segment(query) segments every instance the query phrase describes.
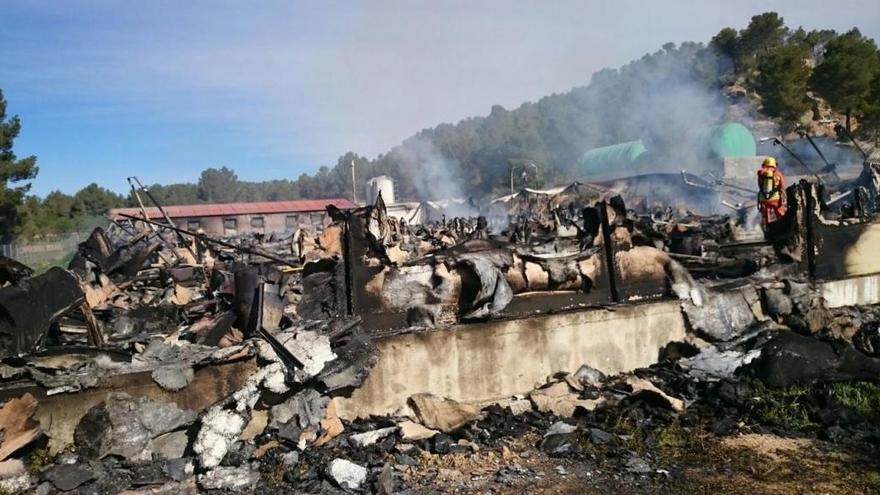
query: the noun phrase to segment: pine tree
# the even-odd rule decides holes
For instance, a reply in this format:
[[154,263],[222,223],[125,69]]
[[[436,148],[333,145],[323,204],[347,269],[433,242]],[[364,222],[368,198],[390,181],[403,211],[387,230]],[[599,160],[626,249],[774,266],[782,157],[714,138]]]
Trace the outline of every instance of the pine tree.
[[756,79],[756,86],[763,99],[763,109],[766,114],[791,122],[798,120],[810,107],[805,97],[810,74],[810,70],[806,62],[807,52],[798,46],[781,46],[772,50],[758,59],[758,67],[759,73]]
[[30,183],[22,183],[35,177],[38,171],[34,155],[19,160],[13,151],[13,143],[21,128],[21,123],[18,115],[7,118],[6,112],[7,104],[0,89],[0,239],[8,240],[11,236],[15,234],[20,224],[19,208],[23,203],[24,198],[30,187]]
[[858,29],[854,29],[828,42],[822,62],[816,67],[809,83],[820,94],[828,100],[832,107],[846,114],[846,129],[851,132],[851,114],[866,111],[872,82],[880,71],[880,59],[877,54],[877,47],[873,40],[863,37]]

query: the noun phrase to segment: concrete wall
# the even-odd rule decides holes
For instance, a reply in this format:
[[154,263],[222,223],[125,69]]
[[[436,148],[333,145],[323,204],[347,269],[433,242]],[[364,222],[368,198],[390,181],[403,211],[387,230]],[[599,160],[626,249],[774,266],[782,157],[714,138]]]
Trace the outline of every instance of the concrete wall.
[[854,305],[859,305],[880,304],[880,275],[869,275],[825,282],[817,284],[820,292],[826,300],[829,307],[838,307]]
[[454,326],[450,329],[390,336],[375,341],[381,352],[379,362],[362,387],[354,391],[351,398],[335,398],[343,419],[392,413],[399,410],[409,396],[422,391],[462,401],[485,401],[530,391],[552,374],[561,371],[575,371],[581,365],[586,363],[607,373],[616,373],[650,365],[656,362],[660,349],[670,342],[684,339],[685,325],[678,300],[617,307],[613,311],[599,309],[513,320]]
[[846,276],[872,274],[880,272],[880,223],[876,222],[867,226],[858,238],[856,242],[846,248],[844,255],[844,264]]

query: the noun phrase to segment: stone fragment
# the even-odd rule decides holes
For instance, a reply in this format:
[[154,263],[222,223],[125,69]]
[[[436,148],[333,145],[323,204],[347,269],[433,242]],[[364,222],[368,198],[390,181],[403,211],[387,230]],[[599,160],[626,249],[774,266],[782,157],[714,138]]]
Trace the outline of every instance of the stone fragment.
[[532,404],[530,400],[526,399],[515,399],[510,401],[507,405],[510,409],[512,414],[516,415],[520,415],[532,410]]
[[601,445],[606,443],[610,441],[614,438],[614,435],[606,431],[595,428],[589,428],[589,438],[592,444]]
[[269,414],[269,427],[278,428],[293,421],[301,428],[319,424],[326,415],[326,409],[330,400],[313,389],[305,389],[281,403],[271,407]]
[[408,441],[417,441],[431,438],[440,432],[439,431],[427,428],[419,423],[407,420],[400,423],[398,425],[402,439]]
[[57,464],[49,468],[44,472],[43,477],[50,482],[60,491],[70,491],[91,480],[95,479],[95,475],[92,469],[86,464]]
[[792,313],[793,305],[790,297],[787,296],[782,289],[768,289],[764,292],[768,315],[775,317],[780,317],[788,315]]
[[292,467],[299,463],[299,452],[295,450],[284,454],[280,456],[282,464],[287,467]]
[[151,372],[152,379],[164,389],[172,392],[180,390],[184,388],[193,380],[194,376],[193,368],[185,364],[173,364],[158,367]]
[[392,495],[394,492],[394,477],[393,472],[389,463],[385,463],[378,477],[377,482],[376,491],[377,495]]
[[560,454],[574,451],[577,447],[575,434],[577,427],[560,421],[553,424],[545,433],[540,443],[540,448],[545,452],[552,454]]
[[206,472],[198,477],[199,484],[203,489],[210,490],[220,490],[239,491],[252,486],[260,480],[260,473],[245,467],[230,467],[220,466]]
[[356,490],[365,482],[367,475],[367,469],[359,465],[342,458],[336,458],[330,462],[327,468],[327,474],[338,486],[344,489]]
[[175,431],[158,436],[151,441],[149,449],[154,460],[161,460],[182,458],[189,443],[189,439],[185,431]]
[[639,474],[647,474],[653,472],[653,470],[646,460],[636,456],[630,456],[627,460],[625,469],[630,473]]
[[351,446],[357,448],[363,448],[374,444],[378,441],[388,436],[396,431],[397,427],[393,426],[391,427],[381,428],[353,435],[349,437],[348,441]]
[[440,398],[428,393],[420,393],[410,397],[409,402],[422,425],[448,433],[479,417],[481,409],[476,405],[460,403],[450,399]]
[[804,317],[808,330],[814,334],[819,332],[831,326],[834,320],[834,317],[830,310],[826,307],[825,300],[822,298],[816,297],[811,302],[810,308]]
[[192,411],[181,410],[175,404],[152,400],[145,397],[134,398],[123,392],[115,392],[108,395],[105,400],[89,410],[76,427],[74,438],[76,445],[85,453],[91,457],[103,458],[108,455],[116,455],[132,461],[144,461],[151,460],[150,443],[153,438],[188,425],[195,421],[197,414]]
[[180,482],[192,476],[195,467],[193,463],[190,459],[180,458],[166,460],[162,465],[162,470],[164,474],[174,481]]

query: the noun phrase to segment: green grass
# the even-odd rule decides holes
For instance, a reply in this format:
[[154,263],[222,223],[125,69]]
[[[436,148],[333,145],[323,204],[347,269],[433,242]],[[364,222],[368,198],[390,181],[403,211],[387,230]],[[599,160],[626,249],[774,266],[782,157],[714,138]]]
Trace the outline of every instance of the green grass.
[[34,450],[26,457],[25,461],[26,467],[31,474],[38,475],[43,468],[53,463],[55,458],[51,455],[47,446],[42,447]]
[[781,389],[771,389],[759,382],[754,382],[754,413],[759,422],[795,430],[808,430],[818,427],[817,419],[811,416],[812,404],[836,404],[849,409],[853,414],[855,421],[864,421],[875,422],[880,420],[880,385],[869,382],[845,382],[804,385],[796,385]]
[[879,419],[880,413],[880,385],[868,382],[842,382],[830,384],[825,386],[831,400],[850,409],[864,420],[870,421]]
[[796,430],[807,430],[817,426],[810,416],[808,402],[814,392],[813,386],[802,386],[796,385],[781,389],[770,389],[760,382],[754,382],[753,387],[755,394],[755,406],[754,413],[760,422]]
[[658,449],[663,457],[677,458],[681,455],[683,450],[690,442],[694,440],[693,434],[681,426],[680,422],[676,421],[657,432],[656,437]]

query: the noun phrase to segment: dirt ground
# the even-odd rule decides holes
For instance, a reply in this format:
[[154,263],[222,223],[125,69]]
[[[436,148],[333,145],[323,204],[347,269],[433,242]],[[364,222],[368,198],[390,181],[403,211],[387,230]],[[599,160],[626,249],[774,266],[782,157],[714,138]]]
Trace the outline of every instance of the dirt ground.
[[749,434],[720,438],[710,434],[696,433],[686,435],[683,442],[658,449],[661,454],[650,474],[629,473],[620,462],[611,462],[600,454],[586,452],[565,458],[550,457],[535,447],[539,439],[535,432],[525,437],[511,439],[494,448],[485,448],[471,453],[442,455],[423,454],[418,467],[396,466],[398,477],[408,489],[403,493],[462,494],[598,494],[602,493],[633,494],[653,493],[690,494],[853,494],[880,493],[880,459],[875,451],[858,451],[825,442],[802,438],[786,438],[770,434]]

